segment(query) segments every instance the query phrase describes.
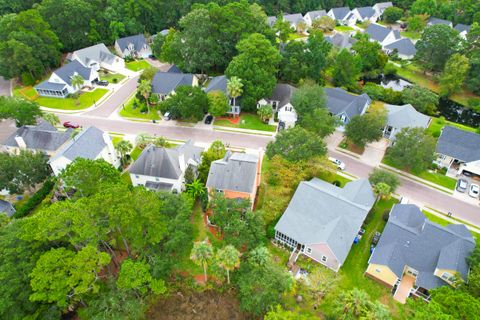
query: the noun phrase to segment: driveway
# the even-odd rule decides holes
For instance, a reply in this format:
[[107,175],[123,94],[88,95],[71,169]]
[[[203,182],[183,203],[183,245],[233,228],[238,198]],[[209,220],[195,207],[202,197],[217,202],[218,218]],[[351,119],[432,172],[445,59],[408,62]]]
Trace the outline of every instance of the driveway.
[[0,76],[0,96],[10,96],[11,94],[11,81],[9,80],[7,80]]
[[379,140],[381,141],[374,142],[367,145],[365,147],[364,153],[360,156],[360,160],[372,166],[378,166],[383,158],[385,154],[385,152],[388,146],[388,140],[384,139]]

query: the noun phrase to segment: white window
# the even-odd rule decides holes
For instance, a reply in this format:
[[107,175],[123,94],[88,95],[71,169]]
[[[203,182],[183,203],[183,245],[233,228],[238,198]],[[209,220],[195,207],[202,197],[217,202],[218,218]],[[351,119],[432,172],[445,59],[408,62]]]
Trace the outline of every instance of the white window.
[[312,249],[309,247],[306,248],[307,253],[311,254],[312,253]]
[[136,176],[134,177],[138,179],[140,177],[138,175],[134,175]]
[[323,262],[327,262],[327,260],[328,260],[326,256],[322,255],[321,260]]
[[449,273],[448,272],[444,272],[441,276],[441,278],[447,281],[452,281],[453,276]]
[[220,193],[224,193],[225,192],[221,189],[216,189],[216,192]]

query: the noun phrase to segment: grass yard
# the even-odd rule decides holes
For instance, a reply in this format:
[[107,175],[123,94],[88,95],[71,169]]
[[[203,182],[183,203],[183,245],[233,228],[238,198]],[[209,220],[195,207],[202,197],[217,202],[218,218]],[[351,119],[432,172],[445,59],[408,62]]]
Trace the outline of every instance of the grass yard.
[[216,120],[214,121],[214,125],[219,126],[235,128],[255,130],[266,131],[272,132],[276,131],[276,126],[269,125],[262,122],[258,115],[246,113],[242,113],[240,116],[240,121],[236,124],[232,123],[228,120],[224,119]]
[[116,73],[108,73],[100,72],[100,80],[104,80],[109,82],[110,83],[117,83],[123,80],[126,76],[122,74]]
[[137,146],[131,151],[130,155],[131,157],[134,161],[137,160],[142,151],[142,149]]
[[395,168],[401,170],[418,177],[444,187],[451,190],[454,190],[456,185],[456,180],[445,175],[437,172],[424,171],[419,173],[407,171],[400,167],[395,165],[386,155],[381,162]]
[[151,112],[149,113],[143,113],[140,111],[142,107],[133,108],[133,104],[136,97],[132,97],[131,99],[126,102],[123,108],[119,111],[120,116],[128,118],[134,118],[152,120],[159,120],[161,119],[157,111],[151,108]]
[[[431,221],[436,223],[442,226],[446,226],[452,223],[426,210],[422,210],[423,214]],[[470,231],[475,239],[478,240],[480,239],[480,234],[473,231]],[[463,223],[462,221],[458,220],[457,219],[458,223]],[[456,219],[452,217],[451,219]]]
[[126,183],[129,185],[132,185],[131,176],[130,178],[130,173],[127,171],[125,171],[125,172],[121,174],[121,179]]
[[471,132],[476,132],[475,128],[470,127],[460,124],[446,120],[435,117],[431,117],[432,119],[429,126],[426,131],[436,138],[438,138],[441,132],[441,130],[444,126],[448,125],[456,127],[462,130],[468,131]]
[[351,27],[347,26],[336,26],[334,29],[340,32],[345,32],[354,31],[355,29]]
[[421,38],[421,34],[417,32],[411,31],[402,31],[400,32],[403,37],[406,37],[412,39],[419,39]]
[[306,38],[307,36],[308,35],[297,33],[290,33],[288,37],[288,41],[296,40],[297,39]]
[[142,70],[150,66],[150,64],[145,60],[134,60],[136,61],[126,62],[125,64],[126,68],[133,71],[137,72]]
[[120,142],[124,139],[123,138],[118,136],[111,136],[113,145],[115,146]]
[[24,87],[18,86],[14,88],[13,93],[14,96],[21,97],[25,98],[29,100],[35,100],[38,96],[38,94],[34,88],[30,86]]

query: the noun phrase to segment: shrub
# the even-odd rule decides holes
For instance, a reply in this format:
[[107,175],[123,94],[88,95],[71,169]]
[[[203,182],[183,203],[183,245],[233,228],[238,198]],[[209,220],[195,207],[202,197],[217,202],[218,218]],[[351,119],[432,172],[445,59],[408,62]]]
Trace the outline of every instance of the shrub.
[[27,86],[31,86],[35,84],[35,80],[33,76],[29,73],[27,72],[25,72],[21,74],[21,81],[23,85]]
[[437,123],[442,125],[445,124],[446,120],[444,116],[440,116],[437,121]]
[[117,83],[118,81],[118,79],[117,78],[113,78],[112,81],[113,83]]
[[390,209],[385,209],[383,213],[382,217],[384,221],[388,221],[390,212]]
[[432,136],[435,138],[438,138],[441,134],[441,130],[434,130],[436,131],[432,132]]
[[49,194],[53,189],[55,183],[53,179],[47,179],[44,183],[42,187],[30,198],[19,208],[17,210],[13,217],[16,218],[21,218],[26,216],[38,206]]
[[148,109],[146,105],[142,105],[140,108],[140,112],[143,113],[147,113],[148,111]]
[[398,72],[397,71],[394,65],[388,64],[384,67],[384,74],[387,75],[394,75]]
[[338,187],[341,187],[342,185],[340,181],[336,180],[332,182],[332,184]]

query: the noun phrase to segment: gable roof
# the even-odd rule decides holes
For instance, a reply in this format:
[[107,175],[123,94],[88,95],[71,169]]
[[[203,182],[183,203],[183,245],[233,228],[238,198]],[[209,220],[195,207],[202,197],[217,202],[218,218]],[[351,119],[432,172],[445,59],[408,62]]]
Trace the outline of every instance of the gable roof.
[[65,145],[60,149],[57,152],[50,160],[50,163],[61,157],[64,157],[69,160],[73,161],[77,158],[82,158],[86,159],[95,160],[99,156],[102,151],[107,145],[104,139],[104,132],[96,127],[89,127],[82,131],[74,137]]
[[375,199],[371,186],[367,179],[362,179],[350,182],[342,189],[319,179],[315,178],[309,181],[302,181],[299,185],[287,208],[277,224],[275,229],[298,242],[305,245],[324,243],[328,244],[338,261],[344,263],[355,237],[360,229],[363,222],[374,203]]
[[391,32],[393,32],[392,30],[386,27],[382,26],[378,24],[372,23],[365,30],[365,31],[370,37],[370,39],[380,42],[382,42],[388,37]]
[[227,95],[228,95],[227,90],[227,77],[224,75],[220,76],[217,76],[212,78],[209,83],[207,87],[203,90],[207,93],[214,91],[220,91]]
[[188,74],[173,72],[157,72],[154,77],[152,81],[152,93],[161,94],[169,94],[173,91],[179,86],[185,85],[192,86],[194,74]]
[[300,22],[304,21],[303,18],[302,14],[298,13],[294,14],[285,14],[283,17],[284,21],[286,21],[292,24],[296,25]]
[[430,17],[427,22],[427,25],[435,25],[442,24],[451,26],[452,24],[452,22],[447,20],[442,19],[433,17]]
[[475,246],[475,241],[465,225],[450,225],[443,227],[428,220],[416,205],[408,204],[396,204],[392,209],[389,218],[382,235],[369,261],[372,264],[387,265],[400,279],[403,274],[405,265],[411,267],[419,272],[415,284],[428,290],[446,284],[441,278],[434,275],[435,269],[444,269],[455,270],[465,279],[468,273],[468,267],[466,259]]
[[182,175],[181,155],[183,155],[184,167],[187,168],[189,160],[192,160],[199,164],[203,149],[199,147],[195,147],[191,141],[187,141],[186,143],[176,148],[172,149],[150,145],[145,148],[129,170],[130,174],[136,174],[154,177],[173,179],[177,179]]
[[323,16],[326,16],[327,14],[328,13],[324,10],[317,10],[315,11],[310,11],[305,14],[305,18],[306,17],[308,16],[312,22],[317,19]]
[[255,187],[254,187],[257,176],[257,170],[259,159],[258,155],[247,154],[227,151],[225,158],[212,162],[209,173],[206,185],[207,187],[222,190],[226,190],[250,193],[254,191]]
[[172,73],[182,73],[182,72],[178,67],[177,65],[173,64],[167,69],[166,73],[167,72]]
[[267,19],[267,23],[271,28],[274,25],[277,20],[277,17],[273,16],[268,16]]
[[13,215],[16,211],[12,204],[10,202],[3,200],[0,199],[0,214],[3,213],[4,213],[9,217],[13,216]]
[[327,107],[333,115],[339,115],[344,113],[351,119],[353,116],[361,114],[366,104],[370,104],[371,100],[367,94],[363,94],[358,96],[350,93],[340,88],[324,88],[326,95],[327,103]]
[[348,34],[342,33],[336,33],[332,36],[327,36],[326,35],[325,40],[335,46],[344,49],[350,49],[355,42],[359,41],[353,37],[349,36]]
[[415,109],[412,105],[408,104],[400,106],[395,105],[385,104],[385,107],[388,113],[387,125],[393,127],[397,129],[408,128],[412,128],[416,127],[427,128],[430,121],[430,117],[419,112],[415,110]]
[[55,74],[68,84],[71,85],[71,79],[75,73],[79,74],[84,80],[88,80],[90,77],[92,70],[91,68],[83,66],[79,61],[75,60],[73,60],[60,68],[54,71]]
[[332,13],[335,20],[341,20],[345,19],[350,12],[351,11],[350,8],[346,7],[339,7],[337,8],[333,8],[330,10]]
[[112,64],[115,60],[120,58],[112,54],[108,49],[103,43],[99,43],[99,44],[78,50],[73,52],[77,57],[83,65],[88,66],[92,61],[100,63],[103,62],[108,64]]
[[361,17],[362,18],[369,18],[373,17],[376,13],[373,7],[359,7],[361,8],[356,8],[356,9]]
[[465,162],[470,162],[480,160],[480,135],[475,133],[466,131],[450,126],[445,126],[442,131],[437,143],[436,152],[441,154],[446,155]]
[[68,129],[63,132],[59,131],[49,123],[43,120],[41,120],[39,124],[35,126],[26,125],[19,128],[7,138],[3,144],[7,146],[20,148],[15,138],[17,137],[21,137],[25,143],[28,149],[46,151],[54,151],[61,147],[66,142],[70,139],[73,129]]
[[288,84],[278,83],[277,84],[270,98],[270,100],[279,101],[278,105],[278,109],[284,106],[290,102],[292,95],[296,89],[292,86]]
[[396,41],[385,46],[386,50],[387,49],[393,50],[396,49],[398,53],[403,55],[410,56],[414,56],[416,53],[416,48],[411,39],[407,38],[403,38],[401,39]]
[[116,42],[120,48],[122,52],[131,44],[133,45],[134,50],[138,51],[142,49],[146,44],[147,46],[147,41],[144,35],[142,34],[136,34],[138,35],[134,35],[117,39]]
[[468,33],[470,30],[471,26],[469,25],[462,24],[458,24],[453,28],[456,30],[460,33],[464,32],[464,31]]
[[373,5],[374,11],[375,9],[377,13],[381,15],[385,10],[386,8],[391,7],[393,6],[392,2],[382,2],[380,3],[375,3],[377,4]]

